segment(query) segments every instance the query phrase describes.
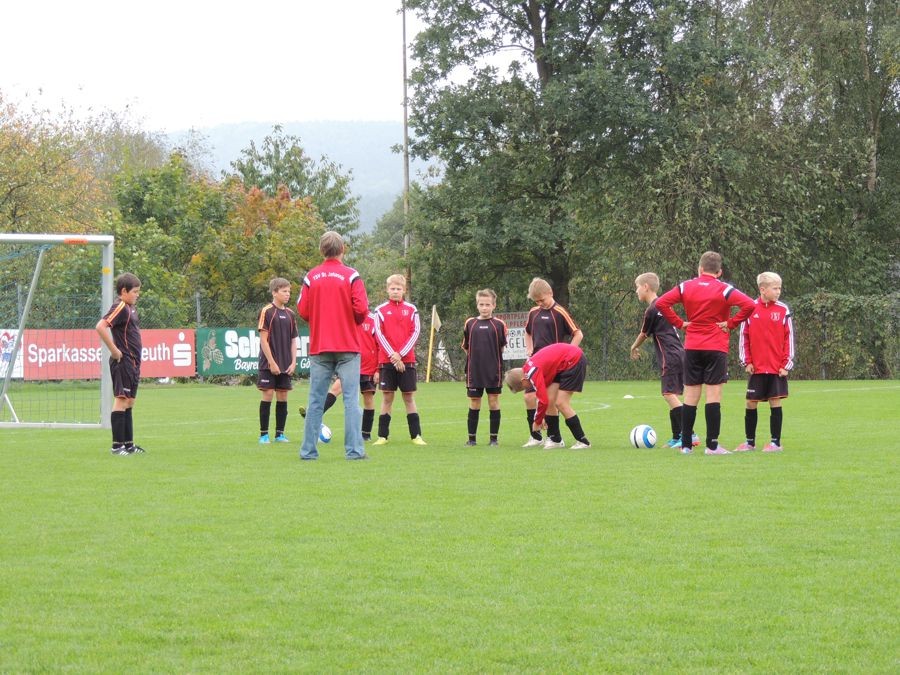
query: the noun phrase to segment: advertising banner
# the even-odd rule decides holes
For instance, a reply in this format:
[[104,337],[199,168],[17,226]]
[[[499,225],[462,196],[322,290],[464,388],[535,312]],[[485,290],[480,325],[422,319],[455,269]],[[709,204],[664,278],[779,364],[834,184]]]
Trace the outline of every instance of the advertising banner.
[[507,345],[504,350],[503,355],[503,360],[520,361],[526,361],[525,330],[525,326],[528,316],[528,312],[514,312],[512,313],[498,313],[493,316],[505,322],[508,330]]
[[[251,328],[202,328],[197,330],[197,342],[198,374],[203,376],[243,374],[248,375],[256,374],[258,370],[258,358],[260,350],[260,339],[256,330]],[[297,355],[297,374],[309,376],[309,327],[300,323],[298,329],[300,337]]]
[[[13,374],[26,380],[68,380],[99,379],[104,367],[101,342],[95,330],[87,329],[41,329],[24,331],[23,340]],[[189,329],[147,329],[141,331],[142,343],[141,377],[191,377],[196,373],[194,331]],[[10,352],[16,331],[0,330],[0,334],[4,335],[3,350],[6,355],[7,343]]]

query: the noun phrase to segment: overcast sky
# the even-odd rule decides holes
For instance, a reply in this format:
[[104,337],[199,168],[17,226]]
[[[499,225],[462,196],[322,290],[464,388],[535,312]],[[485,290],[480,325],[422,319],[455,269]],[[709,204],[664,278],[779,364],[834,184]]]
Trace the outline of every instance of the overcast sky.
[[[61,100],[79,112],[128,111],[130,118],[149,130],[170,131],[248,121],[275,122],[326,120],[402,120],[402,20],[398,12],[401,0],[251,0],[247,2],[196,0],[137,2],[130,0],[31,0],[4,3],[0,59],[0,92],[14,103],[54,108]],[[411,14],[407,18],[407,40],[411,41],[416,25]]]

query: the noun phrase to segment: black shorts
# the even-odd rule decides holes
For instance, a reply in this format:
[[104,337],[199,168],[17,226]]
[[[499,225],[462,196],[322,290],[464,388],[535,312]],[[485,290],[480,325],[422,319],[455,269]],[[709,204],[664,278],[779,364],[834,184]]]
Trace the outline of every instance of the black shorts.
[[118,398],[136,399],[140,377],[140,372],[128,358],[123,357],[119,362],[110,357],[109,364],[114,396]]
[[380,368],[380,376],[379,387],[381,391],[395,391],[399,388],[400,391],[405,393],[417,391],[417,381],[415,364],[405,364],[405,369],[402,373],[397,371],[393,364],[382,364]]
[[269,369],[261,369],[258,374],[257,388],[261,390],[290,391],[292,388],[292,376],[283,372],[275,376]]
[[467,389],[467,398],[482,398],[485,392],[490,395],[498,394],[502,394],[502,387],[471,387]]
[[684,362],[684,385],[691,386],[706,384],[711,385],[725,384],[728,380],[727,363],[728,354],[724,352],[713,350],[686,350]]
[[360,374],[359,383],[360,392],[363,393],[375,392],[377,388],[374,374]]
[[746,398],[749,401],[754,401],[758,402],[786,398],[788,395],[788,381],[786,377],[775,374],[752,374],[749,378],[747,387]]
[[575,365],[568,369],[560,372],[554,379],[554,383],[559,383],[559,389],[563,391],[574,392],[581,392],[583,388],[583,384],[586,378],[587,359],[583,355]]
[[661,391],[663,395],[669,394],[682,395],[684,388],[684,379],[682,370],[680,369],[674,372],[669,370],[661,376]]

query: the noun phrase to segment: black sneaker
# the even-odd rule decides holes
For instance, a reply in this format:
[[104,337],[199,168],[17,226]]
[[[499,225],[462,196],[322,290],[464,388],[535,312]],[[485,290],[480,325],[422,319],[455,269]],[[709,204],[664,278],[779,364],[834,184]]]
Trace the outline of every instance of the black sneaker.
[[122,455],[122,456],[130,454],[125,446],[113,446],[111,449],[111,454],[116,455]]
[[133,444],[125,447],[124,450],[129,454],[142,454],[146,452],[143,448],[137,445]]
[[475,440],[471,439],[466,442],[466,446],[476,446],[477,444]]
[[370,441],[371,439],[371,434],[366,432],[363,432],[362,435],[363,440],[366,441]]
[[495,439],[491,439],[488,445],[494,447],[498,447],[499,445],[498,441]]

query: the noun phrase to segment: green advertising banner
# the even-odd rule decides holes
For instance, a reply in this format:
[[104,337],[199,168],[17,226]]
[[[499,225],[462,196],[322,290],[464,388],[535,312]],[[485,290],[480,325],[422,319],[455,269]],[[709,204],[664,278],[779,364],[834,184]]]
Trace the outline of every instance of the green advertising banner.
[[[258,359],[260,348],[260,340],[257,331],[251,328],[201,328],[196,330],[197,360],[197,373],[202,376],[215,375],[256,374],[258,370]],[[300,340],[297,356],[297,375],[309,376],[309,327],[301,323],[298,327]]]

